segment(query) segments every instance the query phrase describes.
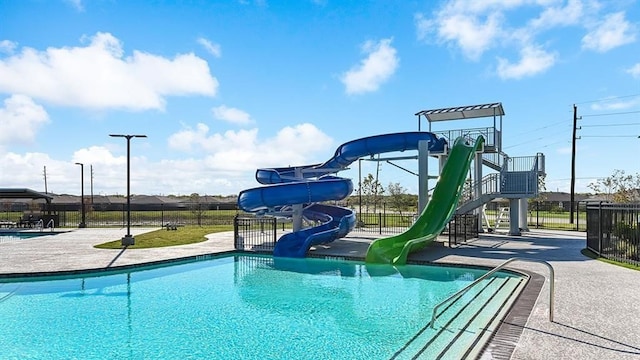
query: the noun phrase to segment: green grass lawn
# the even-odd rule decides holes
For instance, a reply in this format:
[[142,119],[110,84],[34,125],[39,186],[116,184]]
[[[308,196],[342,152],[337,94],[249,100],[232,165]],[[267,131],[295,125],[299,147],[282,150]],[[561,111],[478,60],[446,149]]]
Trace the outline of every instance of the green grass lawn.
[[587,248],[580,250],[583,255],[588,257],[594,259],[607,263],[615,265],[634,270],[640,271],[640,266],[632,265],[634,264],[625,263],[600,257],[595,253],[588,249]]
[[[233,225],[221,225],[199,226],[193,225],[191,226],[181,226],[175,231],[169,231],[165,229],[158,230],[138,235],[135,236],[135,245],[129,246],[128,249],[137,249],[152,248],[172,246],[183,245],[201,242],[206,240],[205,235],[213,233],[228,231],[233,231]],[[121,238],[120,239],[97,245],[94,247],[102,249],[122,249]]]

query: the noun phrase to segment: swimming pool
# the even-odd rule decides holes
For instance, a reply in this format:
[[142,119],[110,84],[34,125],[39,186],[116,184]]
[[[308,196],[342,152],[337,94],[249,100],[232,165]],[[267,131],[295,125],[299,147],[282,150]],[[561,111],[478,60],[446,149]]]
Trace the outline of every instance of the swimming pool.
[[4,231],[0,233],[0,243],[2,242],[20,240],[28,239],[36,237],[47,236],[52,236],[57,233],[43,232],[26,232],[14,231],[8,232]]
[[[108,358],[145,359],[195,358],[208,359],[347,359],[433,358],[431,350],[439,342],[451,341],[445,337],[433,337],[439,333],[449,334],[452,327],[457,327],[453,315],[478,300],[480,292],[470,292],[461,303],[448,308],[432,330],[428,325],[434,305],[484,273],[478,269],[409,265],[393,268],[387,265],[369,265],[359,262],[336,259],[292,259],[239,254],[206,260],[99,276],[65,277],[46,280],[0,279],[0,346],[3,358],[59,359],[63,358],[102,359]],[[485,285],[490,288],[492,281],[522,283],[521,279],[510,273],[500,273]],[[487,305],[488,312],[475,317],[491,319],[498,311]],[[506,305],[510,296],[492,295]]]

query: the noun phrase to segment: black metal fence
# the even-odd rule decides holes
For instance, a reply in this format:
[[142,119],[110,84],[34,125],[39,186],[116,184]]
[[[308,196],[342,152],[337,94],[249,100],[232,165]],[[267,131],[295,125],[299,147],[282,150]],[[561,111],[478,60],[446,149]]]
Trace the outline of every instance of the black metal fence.
[[622,262],[640,266],[640,204],[591,203],[587,207],[587,248],[602,257]]
[[[239,212],[235,210],[224,210],[210,204],[189,204],[178,207],[162,204],[130,204],[131,227],[158,227],[166,225],[167,223],[185,225],[197,225],[201,226],[210,225],[233,225],[234,216]],[[52,219],[55,227],[77,227],[82,221],[82,212],[80,206],[53,204],[47,208],[43,206],[39,209],[32,209],[21,212],[8,212],[0,213],[1,220],[17,222],[29,214],[38,219],[42,218],[44,227]],[[85,225],[90,228],[111,227],[125,227],[127,223],[127,204],[111,204],[107,206],[85,206]]]
[[[269,253],[273,251],[277,239],[287,230],[291,229],[291,222],[280,222],[274,217],[259,217],[247,215],[239,215],[234,218],[234,245],[236,250],[251,251]],[[368,213],[358,217],[357,225],[352,232],[353,234],[392,235],[405,232],[413,223],[416,216],[396,213]],[[477,215],[471,214],[455,215],[443,234],[449,235],[449,244],[458,244],[478,236],[477,223]]]
[[360,232],[374,234],[395,234],[403,232],[413,224],[416,218],[416,214],[410,213],[380,212],[378,213],[361,213],[357,214],[357,219],[356,226],[354,229],[355,232]]
[[448,236],[449,246],[460,244],[470,239],[477,238],[478,236],[478,216],[474,214],[458,214],[453,216],[450,222],[447,230]]
[[[570,212],[571,207],[563,202],[532,201],[528,203],[527,223],[529,228],[541,229],[560,230],[586,231],[587,225],[587,217],[586,210],[588,202],[581,201],[574,204],[574,217],[572,223]],[[495,226],[499,213],[501,208],[510,206],[508,202],[493,201],[487,204],[485,211],[490,226]]]
[[277,219],[274,217],[262,217],[236,216],[234,219],[234,246],[236,250],[252,251],[259,252],[273,252],[277,238]]

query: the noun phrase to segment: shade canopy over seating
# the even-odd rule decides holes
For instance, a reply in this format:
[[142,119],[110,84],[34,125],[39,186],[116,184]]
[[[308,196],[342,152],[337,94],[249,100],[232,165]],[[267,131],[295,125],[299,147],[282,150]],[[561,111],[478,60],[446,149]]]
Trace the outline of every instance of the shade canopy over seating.
[[0,199],[45,199],[46,203],[50,203],[54,196],[48,194],[25,188],[0,188]]
[[35,200],[44,199],[46,203],[46,210],[49,211],[51,203],[54,197],[52,195],[25,188],[0,188],[0,199],[31,199]]

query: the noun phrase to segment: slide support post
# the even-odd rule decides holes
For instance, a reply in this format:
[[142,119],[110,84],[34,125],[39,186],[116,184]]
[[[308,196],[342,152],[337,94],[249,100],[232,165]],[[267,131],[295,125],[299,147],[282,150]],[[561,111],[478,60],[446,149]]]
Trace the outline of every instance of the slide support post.
[[519,200],[519,208],[520,212],[519,217],[519,227],[521,231],[529,232],[528,223],[528,199],[526,198],[522,198],[520,199]]
[[418,172],[419,176],[418,177],[419,184],[418,188],[419,192],[418,201],[418,214],[421,214],[424,209],[429,201],[428,186],[428,144],[430,143],[426,140],[422,140],[418,142],[418,163],[419,161]]
[[520,199],[512,198],[508,200],[510,204],[509,215],[510,219],[509,220],[510,224],[509,235],[514,236],[520,236],[521,234],[519,227],[519,216],[520,210],[519,212]]

